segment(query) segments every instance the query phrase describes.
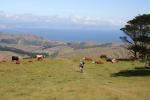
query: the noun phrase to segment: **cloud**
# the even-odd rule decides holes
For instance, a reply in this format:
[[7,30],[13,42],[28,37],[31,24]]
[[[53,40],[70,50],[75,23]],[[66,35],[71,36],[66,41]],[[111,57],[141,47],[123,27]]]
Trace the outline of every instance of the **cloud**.
[[1,22],[0,29],[5,28],[7,28],[9,26],[16,28],[34,28],[88,28],[94,29],[103,28],[114,28],[122,26],[124,24],[123,21],[119,20],[107,19],[103,19],[99,17],[81,16],[74,15],[68,16],[62,16],[58,15],[50,16],[44,16],[29,14],[14,14],[6,13],[2,11],[0,11],[0,20]]

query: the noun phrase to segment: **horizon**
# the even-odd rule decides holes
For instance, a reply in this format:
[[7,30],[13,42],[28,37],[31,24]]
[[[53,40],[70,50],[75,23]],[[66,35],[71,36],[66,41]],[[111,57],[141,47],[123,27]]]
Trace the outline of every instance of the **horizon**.
[[[70,30],[66,29],[68,30],[63,29],[65,30],[60,29],[62,30],[52,29],[32,29],[28,30],[24,29],[22,30],[3,30],[3,32],[17,34],[32,34],[40,36],[45,38],[46,39],[54,41],[67,42],[86,42],[103,43],[122,43],[121,39],[120,38],[122,35],[123,37],[123,32],[115,30],[114,31],[106,30],[108,31],[104,30]],[[111,36],[108,35],[112,34],[111,35]]]

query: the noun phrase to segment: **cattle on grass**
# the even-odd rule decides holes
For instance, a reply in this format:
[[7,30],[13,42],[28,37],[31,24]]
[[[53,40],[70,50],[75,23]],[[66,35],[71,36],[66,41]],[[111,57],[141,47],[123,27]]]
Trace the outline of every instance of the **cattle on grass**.
[[106,60],[108,62],[112,62],[112,58],[108,58],[108,56]]
[[38,61],[43,60],[44,56],[42,55],[36,55],[36,57]]
[[16,62],[16,64],[20,64],[21,63],[18,59]]
[[112,63],[118,63],[118,60],[116,59],[112,59]]
[[19,61],[19,57],[17,56],[12,56],[12,61]]
[[103,64],[103,62],[99,60],[98,61],[94,61],[91,63],[96,64]]
[[103,59],[107,59],[107,55],[103,54],[99,56],[101,57],[99,58]]
[[117,59],[113,58],[107,58],[106,61],[108,62],[117,63],[119,61]]

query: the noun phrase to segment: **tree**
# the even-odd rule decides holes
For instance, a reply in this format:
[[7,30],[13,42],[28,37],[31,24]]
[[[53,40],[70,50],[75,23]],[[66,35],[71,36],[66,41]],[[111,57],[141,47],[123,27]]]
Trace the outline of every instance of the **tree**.
[[126,24],[123,28],[120,29],[127,35],[122,37],[121,36],[121,40],[126,43],[127,43],[127,49],[131,51],[133,53],[134,57],[135,58],[139,58],[145,61],[145,62],[149,61],[150,62],[149,60],[150,56],[150,14],[142,14],[144,15],[139,15],[137,16],[133,19],[127,22],[127,26]]

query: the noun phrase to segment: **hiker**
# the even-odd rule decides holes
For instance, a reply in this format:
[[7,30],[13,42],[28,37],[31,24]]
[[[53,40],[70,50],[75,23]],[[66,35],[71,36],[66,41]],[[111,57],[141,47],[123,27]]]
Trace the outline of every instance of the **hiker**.
[[83,69],[85,62],[82,60],[80,60],[80,64],[79,65],[80,69],[80,73],[83,73]]

